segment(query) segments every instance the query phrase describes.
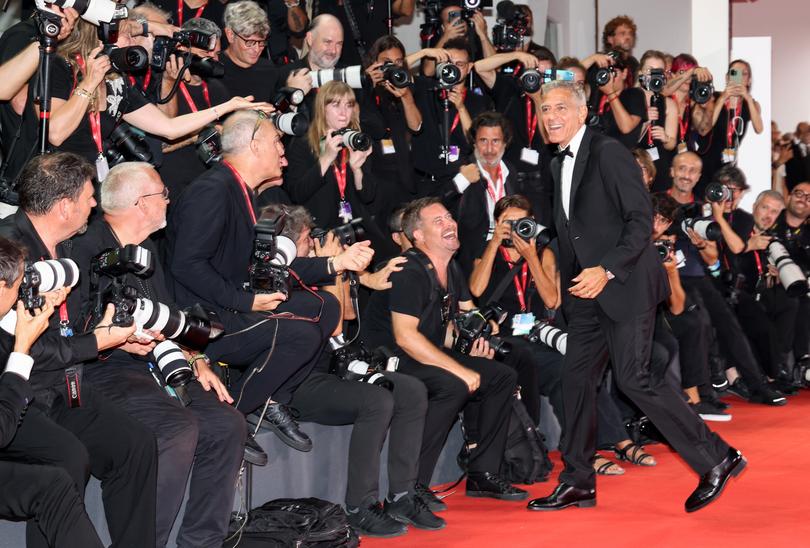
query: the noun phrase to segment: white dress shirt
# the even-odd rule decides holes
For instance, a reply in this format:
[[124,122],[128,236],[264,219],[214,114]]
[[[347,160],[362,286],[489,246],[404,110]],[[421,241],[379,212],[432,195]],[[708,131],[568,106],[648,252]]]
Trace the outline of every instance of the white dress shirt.
[[570,151],[573,155],[573,157],[566,155],[562,156],[561,183],[561,199],[563,208],[566,218],[569,218],[570,203],[573,172],[576,158],[585,130],[584,124],[577,132],[571,140],[568,146]]

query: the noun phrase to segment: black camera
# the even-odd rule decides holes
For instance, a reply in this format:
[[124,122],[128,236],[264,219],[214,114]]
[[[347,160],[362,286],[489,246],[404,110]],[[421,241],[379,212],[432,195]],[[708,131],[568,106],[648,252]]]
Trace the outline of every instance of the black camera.
[[193,54],[189,67],[189,71],[193,74],[203,79],[214,78],[222,78],[225,73],[225,65],[222,63],[210,57],[201,57]]
[[670,240],[666,239],[656,240],[653,243],[656,250],[660,258],[664,262],[666,262],[670,256],[674,253],[675,249],[674,243]]
[[290,290],[290,275],[288,267],[296,257],[297,253],[296,244],[290,238],[281,235],[286,221],[286,215],[282,213],[274,220],[264,218],[259,220],[255,226],[255,234],[252,257],[249,267],[249,276],[248,289],[254,293],[263,294],[279,292],[288,295]]
[[206,125],[199,133],[195,145],[197,156],[207,169],[219,162],[222,158],[221,136],[215,125]]
[[108,139],[105,140],[105,155],[110,167],[114,166],[122,162],[129,161],[151,162],[153,158],[151,151],[145,137],[145,134],[125,122],[122,122],[113,129]]
[[518,81],[522,89],[526,93],[535,93],[540,90],[541,86],[546,83],[553,80],[574,81],[574,75],[572,71],[553,69],[548,69],[542,72],[535,69],[527,69],[520,74]]
[[[546,246],[553,238],[555,234],[553,230],[538,223],[535,219],[529,217],[525,217],[517,220],[508,221],[512,227],[512,231],[527,242],[534,238],[538,249]],[[510,238],[502,243],[506,247],[513,247],[513,243]]]
[[639,82],[642,88],[654,93],[660,94],[666,86],[667,80],[663,69],[650,69],[649,74],[639,74]]
[[391,83],[396,88],[402,89],[408,87],[410,84],[410,75],[406,69],[390,61],[384,63],[380,68],[383,75],[383,79]]
[[70,259],[51,259],[25,264],[22,280],[19,287],[18,298],[23,304],[26,309],[32,312],[45,305],[45,300],[41,293],[52,291],[65,287],[74,287],[79,280],[79,269],[76,263]]
[[524,37],[528,34],[528,18],[522,10],[510,0],[503,0],[497,4],[496,9],[497,18],[492,30],[493,40],[493,45],[500,51],[514,51],[518,49],[522,46]]
[[290,112],[291,108],[302,103],[305,97],[303,90],[297,88],[285,87],[281,87],[276,93],[273,99],[272,103],[277,112]]
[[379,386],[388,390],[393,390],[393,382],[384,376],[384,371],[396,371],[398,364],[398,358],[394,356],[388,356],[382,349],[378,349],[373,352],[369,352],[362,346],[356,347],[347,345],[333,351],[330,366],[330,372],[345,380],[353,380]]
[[718,203],[719,202],[731,201],[733,197],[733,193],[729,187],[720,183],[713,182],[706,185],[705,196],[707,201]]
[[269,114],[269,118],[276,128],[284,134],[294,136],[301,136],[305,134],[309,126],[309,120],[304,114],[291,111],[291,108],[300,104],[304,98],[304,94],[302,90],[295,88],[284,87],[277,92],[273,100],[273,104],[276,110]]
[[106,44],[97,56],[106,55],[110,58],[110,72],[127,73],[138,72],[144,70],[149,63],[148,53],[143,47],[139,46],[115,47],[114,45]]
[[693,75],[689,91],[689,98],[698,104],[705,104],[711,99],[714,92],[714,88],[712,82],[702,82],[698,80],[696,76]]
[[311,232],[311,238],[318,239],[321,246],[325,245],[327,234],[333,233],[341,245],[349,246],[357,242],[366,240],[366,234],[362,224],[363,218],[355,218],[344,224],[338,226],[330,230],[314,229]]
[[457,314],[455,320],[456,327],[458,332],[453,348],[463,354],[468,354],[479,337],[487,340],[490,346],[495,351],[497,359],[504,359],[512,350],[511,344],[498,337],[492,335],[492,327],[488,321],[493,320],[500,324],[507,318],[507,312],[497,304],[493,303],[481,309],[475,309]]
[[360,131],[349,128],[345,128],[332,132],[331,136],[342,135],[342,145],[345,147],[355,151],[364,151],[369,149],[372,143],[371,138],[366,134]]
[[194,374],[181,349],[173,341],[162,341],[155,346],[152,352],[157,366],[160,370],[168,386],[172,387],[178,393],[178,397],[187,405],[191,400],[183,389],[187,384],[194,380]]
[[174,53],[178,45],[186,47],[194,47],[208,51],[212,51],[216,47],[217,39],[216,34],[211,32],[200,29],[184,29],[174,33],[171,37],[159,36],[155,38],[153,47],[151,64],[152,68],[158,71],[163,71],[170,55]]
[[462,74],[460,69],[452,62],[443,62],[437,64],[435,70],[435,77],[438,82],[438,87],[441,89],[450,89],[462,82]]
[[562,355],[566,355],[567,345],[567,333],[545,321],[541,321],[536,323],[527,336],[527,340],[532,343],[541,343],[555,350]]
[[778,276],[781,284],[789,296],[794,297],[798,297],[808,293],[808,280],[801,269],[793,260],[785,245],[780,241],[776,239],[770,241],[767,247],[768,262],[775,266],[778,272]]
[[611,64],[607,67],[601,67],[596,70],[594,74],[594,81],[597,87],[603,86],[610,82],[612,78],[616,75],[617,71],[625,68],[625,64],[621,53],[614,50],[607,53],[608,56],[611,57]]

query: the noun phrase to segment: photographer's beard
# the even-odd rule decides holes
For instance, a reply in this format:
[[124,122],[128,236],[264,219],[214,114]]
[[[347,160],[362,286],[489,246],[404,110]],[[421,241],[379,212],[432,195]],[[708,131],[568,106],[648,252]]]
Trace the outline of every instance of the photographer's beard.
[[504,154],[503,150],[497,154],[491,155],[486,155],[482,153],[476,148],[474,151],[474,156],[479,165],[486,170],[494,170],[498,168],[502,160]]

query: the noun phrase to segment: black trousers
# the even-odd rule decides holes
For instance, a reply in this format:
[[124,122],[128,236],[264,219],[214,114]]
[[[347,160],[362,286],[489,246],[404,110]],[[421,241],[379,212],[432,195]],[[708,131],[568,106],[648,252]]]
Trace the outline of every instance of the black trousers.
[[521,396],[528,413],[536,425],[540,423],[540,395],[547,396],[558,421],[562,421],[562,387],[561,382],[564,356],[542,344],[532,344],[524,338],[511,336],[504,339],[513,345],[512,352],[504,362],[514,368],[518,374],[517,382],[521,389]]
[[190,474],[191,478],[189,497],[176,545],[181,548],[220,548],[227,534],[237,478],[244,451],[246,423],[242,414],[228,404],[220,402],[214,392],[206,392],[196,380],[185,386],[192,403],[186,407],[159,387],[143,362],[113,357],[105,363],[86,368],[86,376],[108,397],[149,429],[157,440],[158,460],[156,522],[158,546],[165,546],[182,503]]
[[737,369],[750,389],[755,390],[761,388],[764,382],[764,376],[762,368],[755,358],[750,344],[736,316],[718,288],[714,281],[705,276],[700,278],[688,277],[682,277],[681,281],[684,289],[692,301],[706,311],[711,319],[711,323],[715,330],[720,350]]
[[690,305],[678,316],[665,311],[666,322],[677,339],[681,371],[681,387],[688,388],[708,385],[710,376],[709,360],[709,350],[711,342],[712,323],[707,311],[698,305]]
[[420,455],[418,479],[421,484],[429,485],[437,461],[457,414],[464,408],[464,423],[469,440],[477,444],[470,455],[469,472],[499,472],[505,446],[511,407],[508,402],[515,389],[517,374],[513,369],[497,361],[464,355],[452,350],[444,350],[462,365],[479,373],[482,378],[478,390],[471,395],[465,383],[451,373],[439,367],[421,364],[400,351],[399,372],[416,377],[422,381],[427,388],[428,406]]
[[[155,546],[155,534],[157,451],[154,436],[148,429],[111,402],[92,386],[91,382],[85,381],[81,391],[82,407],[68,408],[62,395],[55,390],[37,393],[34,406],[30,408],[13,441],[4,450],[5,457],[19,462],[56,466],[65,469],[82,495],[90,473],[101,481],[104,508],[113,547],[130,548]],[[49,546],[38,525],[29,522],[27,530],[27,546],[31,548]]]
[[63,548],[104,548],[87,514],[81,497],[74,481],[64,469],[52,466],[25,464],[0,461],[0,483],[3,487],[0,491],[0,518],[16,520],[32,520],[32,525],[37,525],[49,546]]
[[793,348],[800,300],[788,296],[781,286],[763,290],[758,296],[744,292],[740,292],[736,309],[736,314],[756,354],[758,360],[764,367],[767,374],[772,378],[776,378],[782,370],[787,370],[787,356]]
[[596,447],[596,392],[610,358],[617,386],[627,396],[647,415],[691,467],[700,475],[705,474],[725,457],[728,446],[720,437],[710,431],[674,388],[663,380],[655,382],[650,373],[650,351],[655,321],[655,308],[626,321],[616,322],[606,316],[596,301],[571,297],[565,303],[565,313],[568,320],[568,347],[563,375],[563,389],[565,413],[565,425],[563,449],[564,468],[559,481],[582,488],[589,489],[595,487],[595,473],[590,462]]
[[799,298],[799,307],[795,329],[794,344],[793,349],[796,360],[806,357],[810,355],[810,297],[804,295]]
[[343,380],[332,374],[315,370],[294,392],[291,404],[299,413],[299,420],[328,425],[342,425],[353,424],[349,450],[346,504],[354,507],[365,506],[379,499],[380,453],[389,429],[388,471],[390,494],[412,491],[417,477],[420,450],[427,406],[427,389],[418,379],[398,373],[386,372],[385,376],[394,383],[393,391],[363,382]]
[[301,291],[292,291],[288,301],[279,306],[276,312],[289,312],[304,318],[316,318],[320,313],[320,320],[316,322],[293,319],[269,319],[260,313],[224,313],[221,317],[227,332],[224,336],[210,344],[206,351],[211,359],[227,363],[230,367],[245,370],[240,378],[232,380],[231,391],[237,409],[247,415],[265,404],[268,396],[281,403],[289,403],[295,389],[312,371],[326,343],[340,320],[341,312],[339,303],[332,295],[325,292],[318,292],[323,301],[308,293]]

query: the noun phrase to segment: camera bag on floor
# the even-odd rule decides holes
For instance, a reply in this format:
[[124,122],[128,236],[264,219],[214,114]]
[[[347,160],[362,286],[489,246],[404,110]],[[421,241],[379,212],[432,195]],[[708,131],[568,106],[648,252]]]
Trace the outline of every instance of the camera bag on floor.
[[506,445],[499,475],[511,483],[528,484],[547,481],[549,475],[554,465],[549,458],[544,437],[533,423],[522,401],[518,389],[512,399],[512,411],[510,415]]
[[341,506],[316,498],[276,499],[250,511],[245,522],[231,521],[228,540],[224,543],[224,548],[286,548],[290,547],[305,548],[356,548],[359,544],[358,536],[348,523],[347,517]]

